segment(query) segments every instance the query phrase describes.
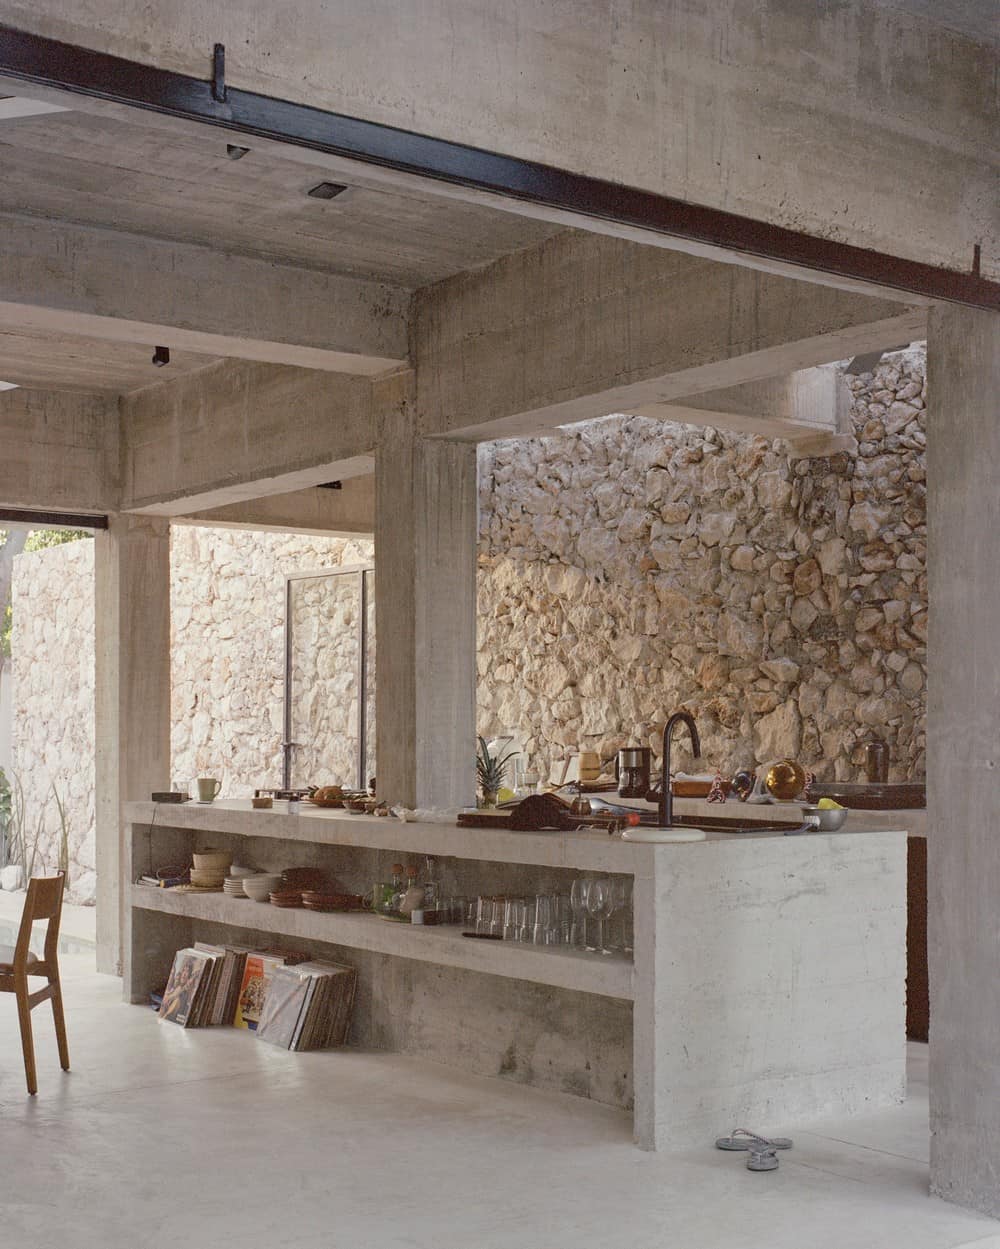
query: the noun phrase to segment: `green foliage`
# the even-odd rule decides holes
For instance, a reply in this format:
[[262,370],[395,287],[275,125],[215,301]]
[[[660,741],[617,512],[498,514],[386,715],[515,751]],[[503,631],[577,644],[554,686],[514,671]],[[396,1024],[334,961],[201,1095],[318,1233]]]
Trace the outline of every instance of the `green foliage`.
[[[91,531],[74,529],[47,529],[45,530],[34,530],[29,533],[23,549],[26,554],[93,537]],[[0,606],[0,654],[5,659],[11,658],[12,607],[10,601]],[[7,532],[0,529],[0,548],[6,542]]]
[[26,554],[84,539],[92,538],[92,532],[85,530],[59,529],[49,529],[47,530],[34,530],[28,535],[24,550]]
[[480,735],[478,739],[478,750],[476,762],[477,777],[481,790],[485,793],[495,793],[501,788],[505,765],[517,752],[511,751],[504,755],[490,756],[486,740]]

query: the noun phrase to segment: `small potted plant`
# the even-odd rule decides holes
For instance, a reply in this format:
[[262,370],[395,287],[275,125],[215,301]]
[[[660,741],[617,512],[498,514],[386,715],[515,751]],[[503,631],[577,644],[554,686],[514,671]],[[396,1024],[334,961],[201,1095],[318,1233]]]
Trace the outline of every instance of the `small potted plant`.
[[481,793],[482,807],[491,809],[496,806],[498,794],[502,784],[506,765],[516,752],[494,756],[490,754],[486,740],[479,734],[478,739],[478,751],[476,763],[477,779]]

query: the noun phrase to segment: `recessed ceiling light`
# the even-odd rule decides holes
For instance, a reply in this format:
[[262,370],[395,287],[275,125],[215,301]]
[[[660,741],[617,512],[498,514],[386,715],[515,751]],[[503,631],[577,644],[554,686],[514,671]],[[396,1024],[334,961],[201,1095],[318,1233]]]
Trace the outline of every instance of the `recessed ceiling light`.
[[329,182],[321,182],[310,189],[307,193],[310,197],[326,200],[331,200],[339,196],[349,189],[346,185]]
[[0,120],[10,120],[18,118],[70,110],[63,106],[16,96],[0,96]]
[[234,161],[242,159],[250,150],[249,148],[233,144],[226,144],[227,156]]
[[0,381],[0,391],[12,390],[18,388],[18,384],[4,381]]

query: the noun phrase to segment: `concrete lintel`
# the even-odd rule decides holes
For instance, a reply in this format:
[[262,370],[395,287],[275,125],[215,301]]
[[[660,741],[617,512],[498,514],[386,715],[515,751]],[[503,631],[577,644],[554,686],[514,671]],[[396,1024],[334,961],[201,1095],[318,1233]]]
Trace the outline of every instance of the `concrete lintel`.
[[364,475],[373,472],[375,386],[367,378],[230,360],[121,399],[125,472],[124,511],[181,516]]
[[687,398],[683,402],[649,406],[633,414],[655,419],[672,420],[785,440],[796,457],[826,455],[855,448],[855,441],[849,427],[850,393],[837,366],[827,365]]
[[315,488],[251,499],[181,517],[174,517],[174,522],[226,528],[298,533],[320,536],[343,536],[372,535],[374,531],[374,474],[345,479],[340,490]]
[[211,356],[223,356],[372,376],[398,366],[407,358],[409,292],[386,284],[288,266],[199,246],[52,221],[0,214],[0,253],[5,257],[0,276],[0,326],[57,332],[186,350]]
[[851,356],[864,348],[888,347],[925,336],[926,310],[596,236],[561,235],[473,274],[459,275],[417,294],[414,339],[419,423],[424,434],[474,441],[541,434],[556,426],[646,408],[807,369]]
[[0,505],[44,510],[105,513],[117,508],[120,489],[118,401],[101,396],[12,389],[0,392]]

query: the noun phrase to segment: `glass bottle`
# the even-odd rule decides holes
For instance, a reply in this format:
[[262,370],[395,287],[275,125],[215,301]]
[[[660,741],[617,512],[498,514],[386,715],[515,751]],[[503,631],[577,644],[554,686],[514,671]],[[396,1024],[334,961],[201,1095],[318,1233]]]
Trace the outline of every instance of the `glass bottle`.
[[400,906],[405,893],[404,872],[403,865],[397,862],[391,865],[391,885],[392,889],[388,912],[397,917],[401,916]]
[[435,860],[428,855],[426,862],[425,880],[423,886],[423,901],[424,923],[432,925],[440,922],[439,909],[440,888],[435,873],[436,866]]

